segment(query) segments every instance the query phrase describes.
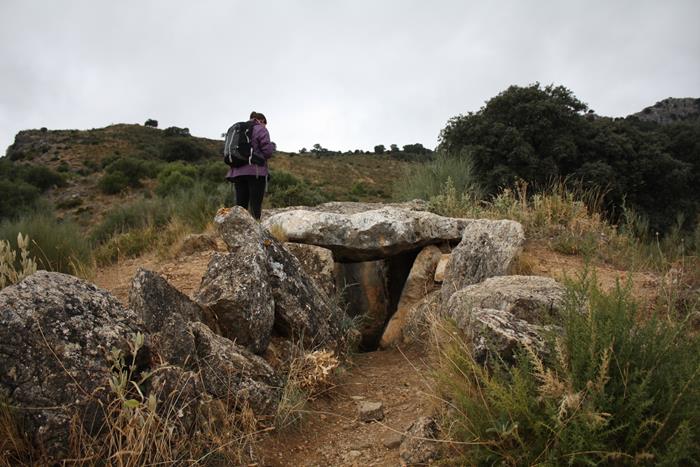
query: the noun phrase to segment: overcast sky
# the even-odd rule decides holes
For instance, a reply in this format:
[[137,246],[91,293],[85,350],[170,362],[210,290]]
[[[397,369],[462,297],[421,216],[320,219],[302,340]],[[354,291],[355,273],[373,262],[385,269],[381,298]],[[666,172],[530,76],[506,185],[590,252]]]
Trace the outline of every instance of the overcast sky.
[[188,127],[193,135],[217,139],[233,122],[245,119],[253,109],[267,114],[271,136],[281,150],[292,151],[318,143],[332,150],[369,149],[376,145],[421,143],[432,148],[449,117],[479,109],[484,102],[513,84],[524,85],[536,82],[566,86],[600,115],[625,116],[667,97],[700,97],[700,1],[528,0],[511,1],[423,0],[261,0],[257,1],[111,0],[0,0],[0,156],[20,129],[47,127],[51,129],[90,129],[117,123],[142,123],[149,118],[157,119],[161,128],[171,126]]

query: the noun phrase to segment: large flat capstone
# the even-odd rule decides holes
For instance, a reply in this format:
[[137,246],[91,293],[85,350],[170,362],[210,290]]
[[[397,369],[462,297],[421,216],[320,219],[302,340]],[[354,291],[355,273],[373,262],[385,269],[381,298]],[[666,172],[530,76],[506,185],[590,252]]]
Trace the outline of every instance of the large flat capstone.
[[263,221],[263,225],[271,231],[283,235],[287,241],[317,245],[329,249],[333,252],[336,261],[347,262],[368,261],[390,257],[407,251],[420,249],[426,245],[461,241],[463,230],[473,220],[443,217],[432,213],[391,206],[349,214],[334,212],[326,212],[301,209],[280,212],[272,215]]

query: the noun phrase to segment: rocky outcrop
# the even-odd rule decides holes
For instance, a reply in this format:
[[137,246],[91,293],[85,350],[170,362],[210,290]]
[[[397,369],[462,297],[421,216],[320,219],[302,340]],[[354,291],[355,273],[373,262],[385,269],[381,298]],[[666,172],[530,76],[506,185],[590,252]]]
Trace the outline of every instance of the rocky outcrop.
[[380,348],[387,348],[400,342],[405,322],[410,309],[436,288],[434,280],[435,271],[442,254],[438,247],[431,245],[423,249],[416,258],[411,269],[402,291],[397,308],[386,326],[379,344]]
[[266,227],[283,233],[286,239],[294,242],[317,245],[332,250],[336,261],[346,262],[369,261],[396,255],[406,251],[417,250],[427,245],[458,241],[462,236],[462,231],[471,221],[464,219],[446,218],[429,212],[409,210],[386,206],[378,209],[350,214],[342,214],[313,211],[304,209],[282,212],[272,215],[263,222]]
[[[107,356],[114,347],[128,355],[129,349],[128,343],[134,334],[145,331],[137,314],[123,307],[111,294],[72,276],[58,273],[39,271],[21,282],[0,291],[0,389],[8,396],[24,418],[26,431],[34,434],[35,441],[53,458],[58,459],[67,451],[69,433],[69,424],[74,412],[80,416],[86,430],[99,428],[104,415],[98,400],[103,399],[111,372]],[[142,369],[148,358],[148,349],[144,347],[137,357],[137,366]]]
[[203,321],[218,333],[257,353],[262,353],[268,345],[275,317],[275,305],[267,271],[267,258],[260,244],[253,239],[249,245],[239,247],[230,253],[214,253],[194,299],[204,310]]
[[669,97],[661,101],[657,102],[652,106],[645,108],[640,112],[630,115],[630,117],[635,117],[643,121],[647,121],[662,124],[669,124],[684,121],[698,121],[700,118],[700,98],[673,98]]
[[[334,348],[341,344],[344,336],[343,326],[344,320],[344,313],[305,272],[298,259],[256,222],[242,207],[220,210],[215,219],[217,229],[231,252],[226,266],[220,268],[222,274],[229,274],[227,282],[250,281],[245,287],[248,292],[265,289],[267,298],[261,297],[261,303],[272,303],[274,307],[274,329],[283,336],[300,341],[307,347],[317,347]],[[256,272],[237,275],[231,272],[232,267],[243,268],[254,268]],[[249,264],[245,267],[234,258],[242,256],[241,260]],[[220,274],[212,272],[211,276],[213,282]]]
[[454,321],[457,326],[472,343],[475,357],[481,363],[487,362],[493,352],[506,361],[511,360],[516,349],[525,345],[538,352],[543,346],[543,333],[554,328],[559,321],[564,298],[565,288],[552,279],[532,276],[505,276],[488,279],[482,283],[466,287],[453,294],[447,304],[443,308],[443,313]]
[[406,210],[419,211],[429,211],[429,202],[422,200],[416,199],[410,201],[398,203],[379,203],[357,202],[330,202],[324,203],[314,206],[297,206],[265,210],[263,213],[263,220],[267,220],[270,217],[280,213],[301,210],[316,212],[322,212],[346,215],[350,215],[389,207]]
[[478,219],[471,222],[464,229],[461,242],[452,252],[450,261],[448,262],[442,287],[443,303],[447,303],[451,295],[466,286],[478,283],[490,277],[507,274],[512,263],[520,252],[525,238],[522,226],[515,221]]
[[334,298],[336,295],[336,289],[334,275],[334,264],[332,252],[330,250],[312,245],[308,245],[297,243],[287,242],[283,246],[298,259],[305,273],[310,276],[329,298]]
[[154,272],[139,268],[132,280],[129,293],[129,307],[138,314],[145,325],[148,332],[159,332],[168,318],[175,314],[181,316],[183,321],[200,321],[202,317],[201,307],[171,285],[161,276]]
[[361,335],[361,349],[375,349],[380,339],[386,322],[389,317],[389,293],[387,281],[387,266],[384,260],[355,263],[336,263],[335,275],[338,288],[342,291],[342,297],[347,306],[350,316],[359,320],[358,329]]

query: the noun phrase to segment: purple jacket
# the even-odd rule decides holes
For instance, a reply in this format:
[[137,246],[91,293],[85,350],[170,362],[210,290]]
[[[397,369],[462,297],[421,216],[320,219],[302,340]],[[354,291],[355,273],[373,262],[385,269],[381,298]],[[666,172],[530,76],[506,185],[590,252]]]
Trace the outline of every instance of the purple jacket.
[[257,176],[267,176],[269,173],[267,161],[277,149],[275,143],[271,142],[269,133],[267,129],[256,121],[253,121],[253,125],[251,143],[254,154],[258,156],[262,156],[265,160],[265,165],[261,166],[249,164],[238,168],[231,167],[225,178],[230,179],[240,176],[250,175]]

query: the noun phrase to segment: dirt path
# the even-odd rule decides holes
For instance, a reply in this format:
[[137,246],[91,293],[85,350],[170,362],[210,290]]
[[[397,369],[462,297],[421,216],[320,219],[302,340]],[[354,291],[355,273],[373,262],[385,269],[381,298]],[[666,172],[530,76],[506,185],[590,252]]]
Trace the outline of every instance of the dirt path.
[[[270,435],[262,444],[262,454],[261,465],[278,467],[287,466],[399,466],[399,446],[401,435],[419,416],[430,414],[431,404],[428,382],[425,378],[428,369],[427,365],[418,349],[380,351],[353,355],[351,366],[338,379],[338,385],[326,396],[310,403],[303,421],[296,427],[289,428],[282,433]],[[362,402],[379,402],[383,403],[384,419],[379,422],[363,422],[359,420],[358,405]]]

